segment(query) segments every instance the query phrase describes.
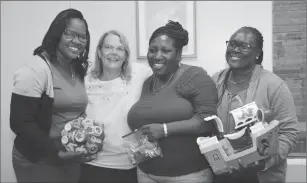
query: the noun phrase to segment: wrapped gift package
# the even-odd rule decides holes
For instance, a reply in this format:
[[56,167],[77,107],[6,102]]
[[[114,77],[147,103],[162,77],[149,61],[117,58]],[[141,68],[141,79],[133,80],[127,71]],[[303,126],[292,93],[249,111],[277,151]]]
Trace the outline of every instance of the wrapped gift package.
[[[215,174],[219,175],[220,174],[227,173],[232,170],[240,168],[239,159],[242,166],[248,166],[266,158],[278,152],[279,145],[278,136],[278,129],[279,121],[271,119],[272,115],[271,110],[264,110],[258,108],[255,102],[252,102],[230,112],[235,122],[235,126],[236,132],[231,134],[226,134],[221,137],[223,138],[211,137],[201,137],[197,138],[197,143],[199,146],[201,152],[205,157],[211,166]],[[223,133],[223,126],[221,120],[216,116],[212,116],[205,119],[205,121],[214,120],[219,131]]]
[[91,119],[85,118],[79,118],[74,120],[67,123],[62,131],[62,132],[61,142],[67,151],[86,152],[88,156],[92,156],[97,154],[98,152],[102,150],[104,137],[103,126],[101,125],[97,122]]

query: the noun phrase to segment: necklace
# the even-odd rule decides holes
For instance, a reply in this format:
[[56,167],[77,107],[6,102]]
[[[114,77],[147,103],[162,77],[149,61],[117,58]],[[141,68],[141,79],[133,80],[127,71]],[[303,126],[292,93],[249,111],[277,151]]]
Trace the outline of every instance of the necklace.
[[71,72],[71,76],[72,80],[75,80],[75,76],[76,74],[73,68],[71,66],[70,68]]
[[172,73],[172,74],[168,79],[164,85],[163,85],[159,88],[158,89],[154,89],[156,84],[156,77],[154,74],[153,80],[154,84],[153,82],[152,91],[155,92],[156,92],[165,87],[174,75],[174,73]]
[[241,84],[247,80],[249,79],[249,76],[254,72],[252,71],[248,74],[244,80],[236,82],[231,79],[232,77],[232,71],[231,71],[230,75],[229,79],[230,77],[229,81],[234,84]]
[[70,76],[72,80],[75,80],[76,78],[76,73],[72,65],[69,64],[67,67],[68,67],[67,70],[64,68],[66,68],[65,64],[62,64],[64,63],[60,61],[61,59],[57,56],[55,56],[55,60],[56,59],[59,66],[60,67],[64,70],[66,70],[65,72],[67,72]]

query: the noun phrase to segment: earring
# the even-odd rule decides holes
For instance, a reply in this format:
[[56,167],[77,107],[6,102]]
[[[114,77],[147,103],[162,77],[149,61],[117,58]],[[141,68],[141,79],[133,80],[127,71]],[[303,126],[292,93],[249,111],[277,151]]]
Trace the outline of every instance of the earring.
[[79,55],[78,55],[77,59],[83,58],[85,56],[86,50],[85,50]]
[[256,57],[257,60],[259,57]]

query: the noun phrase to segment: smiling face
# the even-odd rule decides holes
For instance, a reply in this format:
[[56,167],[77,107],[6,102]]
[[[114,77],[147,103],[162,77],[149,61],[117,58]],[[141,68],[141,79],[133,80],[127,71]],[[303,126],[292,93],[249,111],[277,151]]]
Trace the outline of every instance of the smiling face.
[[176,49],[174,46],[174,39],[171,38],[165,35],[160,35],[153,39],[150,44],[149,47],[147,55],[147,60],[148,58],[149,65],[152,69],[154,74],[158,76],[162,76],[162,77],[174,72],[178,67],[179,62],[181,58],[181,51]]
[[256,58],[260,53],[257,47],[255,35],[250,31],[246,29],[242,28],[232,35],[229,41],[227,48],[226,55],[226,59],[229,66],[230,67],[236,69],[244,69],[253,67],[256,63]]
[[[72,18],[74,19],[70,19],[67,25],[66,29],[63,33],[59,42],[57,52],[58,56],[67,60],[71,60],[75,59],[83,53],[85,49],[87,43],[86,26],[83,20],[76,18]],[[80,39],[81,40],[83,41],[81,43]]]
[[121,69],[121,68],[123,64],[126,59],[126,53],[125,48],[121,42],[120,43],[120,39],[117,35],[111,34],[109,34],[105,37],[100,49],[98,50],[98,54],[102,61],[103,67],[104,68],[117,69]]

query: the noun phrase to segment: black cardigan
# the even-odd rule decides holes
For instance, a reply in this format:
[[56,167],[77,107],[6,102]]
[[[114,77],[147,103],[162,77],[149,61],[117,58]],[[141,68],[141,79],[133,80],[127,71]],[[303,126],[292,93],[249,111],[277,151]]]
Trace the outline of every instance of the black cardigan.
[[[54,160],[58,160],[57,153],[58,155],[59,150],[53,140],[49,137],[49,133],[51,125],[53,102],[54,100],[52,95],[50,91],[46,92],[46,91],[42,93],[41,97],[35,97],[23,95],[18,94],[13,92],[11,97],[10,114],[10,127],[16,135],[14,142],[14,144],[18,151],[27,159],[32,162],[36,162],[44,158],[50,158]],[[40,73],[49,72],[50,68],[49,61],[43,60],[38,57],[30,65],[35,72]],[[45,84],[52,84],[52,81],[47,81],[53,78],[52,77],[48,77]],[[50,85],[49,88],[53,88]]]
[[53,140],[49,138],[49,134],[51,123],[51,116],[52,112],[53,98],[51,98],[47,95],[43,94],[41,98],[30,97],[16,94],[12,93],[11,101],[10,126],[12,130],[16,135],[14,142],[14,144],[18,151],[30,161],[32,162],[36,162],[45,157],[53,158],[57,157],[58,150]]

